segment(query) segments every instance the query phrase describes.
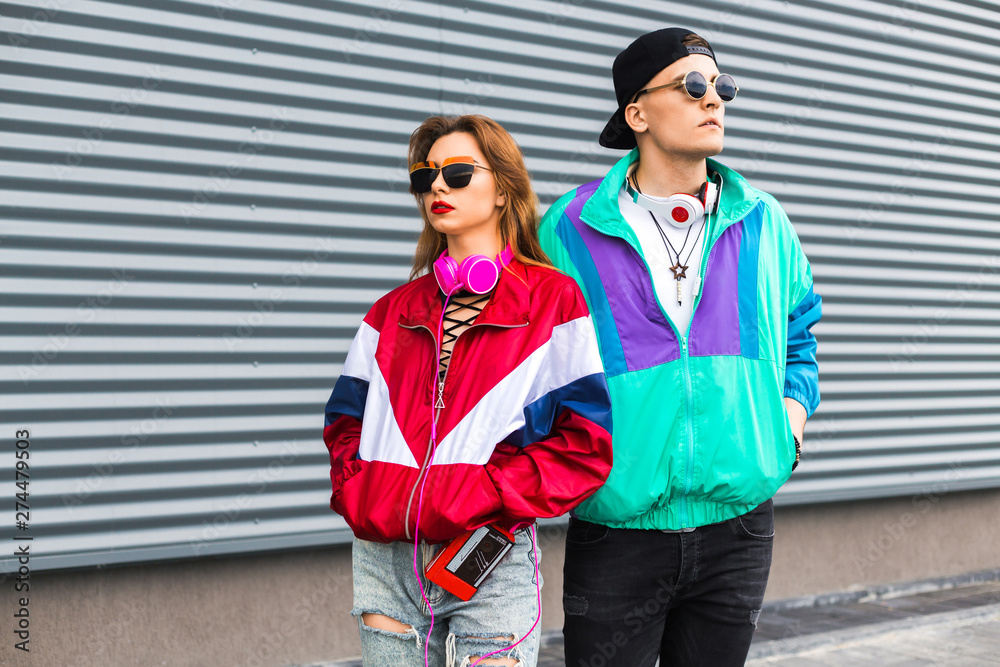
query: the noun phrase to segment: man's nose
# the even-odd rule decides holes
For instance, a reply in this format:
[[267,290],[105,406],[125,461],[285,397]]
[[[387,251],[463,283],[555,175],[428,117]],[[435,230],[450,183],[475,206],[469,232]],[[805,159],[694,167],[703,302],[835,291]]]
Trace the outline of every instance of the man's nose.
[[718,107],[722,104],[722,100],[716,90],[714,85],[709,84],[703,100],[705,104],[706,108]]

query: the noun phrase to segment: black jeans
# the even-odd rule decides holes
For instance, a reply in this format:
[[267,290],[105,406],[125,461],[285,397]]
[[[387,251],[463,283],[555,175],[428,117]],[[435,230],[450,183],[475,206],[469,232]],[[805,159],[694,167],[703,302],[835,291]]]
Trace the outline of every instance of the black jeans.
[[656,530],[615,529],[573,518],[569,524],[564,572],[564,632],[567,667],[652,667],[659,656],[660,667],[743,666],[757,624],[770,568],[774,530],[772,501],[767,501],[748,513],[725,522],[705,526],[688,533],[666,533]]

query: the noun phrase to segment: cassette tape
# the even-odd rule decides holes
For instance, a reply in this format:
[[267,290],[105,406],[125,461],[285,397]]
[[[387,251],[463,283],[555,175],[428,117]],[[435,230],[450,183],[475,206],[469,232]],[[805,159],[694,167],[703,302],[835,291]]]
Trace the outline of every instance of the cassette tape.
[[469,600],[487,577],[512,547],[515,541],[514,536],[509,532],[493,524],[490,524],[455,538],[442,549],[427,567],[425,573],[429,580],[465,601]]

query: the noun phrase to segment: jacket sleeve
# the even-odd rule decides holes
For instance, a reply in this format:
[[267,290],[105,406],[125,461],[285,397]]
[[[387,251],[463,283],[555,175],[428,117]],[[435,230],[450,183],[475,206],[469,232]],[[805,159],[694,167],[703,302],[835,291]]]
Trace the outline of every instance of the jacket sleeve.
[[343,515],[343,510],[340,502],[343,484],[364,467],[365,462],[358,459],[362,426],[372,369],[375,363],[375,352],[378,341],[378,331],[369,324],[366,317],[352,343],[341,374],[326,405],[323,438],[330,454],[332,492],[330,508]]
[[789,316],[784,392],[784,396],[794,399],[805,407],[808,417],[812,415],[818,407],[820,400],[818,366],[816,358],[817,342],[811,331],[812,326],[820,320],[822,301],[810,285],[806,294]]
[[524,412],[525,425],[497,446],[486,468],[501,497],[503,516],[512,519],[533,519],[559,516],[577,505],[597,490],[607,480],[612,464],[610,397],[598,350],[594,328],[581,293],[575,284],[568,283],[560,298],[569,317],[565,322],[554,327],[545,358],[533,384]]
[[795,231],[783,210],[778,206],[789,235],[789,313],[787,327],[787,340],[784,396],[794,399],[805,407],[808,417],[814,413],[820,402],[818,367],[816,356],[817,342],[810,329],[821,319],[822,301],[819,295],[814,292],[811,268]]

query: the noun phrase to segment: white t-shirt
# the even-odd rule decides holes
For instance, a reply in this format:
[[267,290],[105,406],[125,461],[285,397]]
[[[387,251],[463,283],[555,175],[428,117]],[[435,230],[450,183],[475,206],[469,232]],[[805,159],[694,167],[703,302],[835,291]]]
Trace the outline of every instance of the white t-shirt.
[[[688,267],[685,272],[686,276],[681,279],[681,305],[678,305],[676,281],[670,268],[676,261],[674,251],[669,251],[660,234],[649,211],[633,202],[623,185],[619,193],[619,208],[625,220],[636,234],[652,275],[653,287],[662,306],[682,337],[686,337],[696,295],[694,291],[696,283],[700,285],[699,274],[703,257],[706,216],[691,224],[690,231],[677,228],[660,216],[656,218],[661,228],[675,250],[680,251],[680,264]],[[655,200],[666,201],[667,198],[645,195]],[[685,247],[685,236],[689,237]]]

